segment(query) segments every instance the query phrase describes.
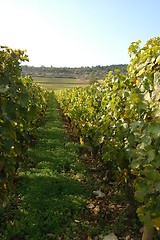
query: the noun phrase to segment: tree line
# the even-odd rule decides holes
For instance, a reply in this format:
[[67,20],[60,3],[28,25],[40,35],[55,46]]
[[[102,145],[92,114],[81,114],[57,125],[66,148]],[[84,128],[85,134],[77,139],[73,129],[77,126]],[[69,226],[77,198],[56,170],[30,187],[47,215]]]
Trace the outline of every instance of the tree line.
[[22,73],[24,76],[29,75],[33,77],[44,77],[63,78],[69,78],[87,80],[94,80],[92,81],[99,80],[104,80],[109,71],[113,71],[116,69],[121,69],[122,72],[125,73],[127,72],[127,64],[120,64],[118,65],[99,66],[87,67],[72,68],[64,67],[57,68],[55,67],[47,67],[43,66],[39,67],[29,66],[26,65],[22,66]]

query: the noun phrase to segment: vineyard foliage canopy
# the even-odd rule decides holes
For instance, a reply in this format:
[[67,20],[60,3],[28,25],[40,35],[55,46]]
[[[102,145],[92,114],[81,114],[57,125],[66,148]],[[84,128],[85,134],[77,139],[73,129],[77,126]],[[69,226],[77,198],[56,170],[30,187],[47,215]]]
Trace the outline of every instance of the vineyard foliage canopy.
[[86,88],[76,88],[57,92],[57,98],[64,112],[64,115],[70,120],[73,127],[79,137],[81,144],[89,144],[92,148],[94,153],[100,153],[105,165],[121,186],[127,186],[126,189],[130,189],[133,194],[137,208],[137,213],[140,220],[144,225],[144,227],[143,239],[153,239],[144,237],[146,233],[151,236],[154,228],[158,231],[160,230],[160,133],[160,37],[151,38],[142,48],[140,45],[141,41],[133,42],[129,48],[130,62],[127,74],[120,71],[121,70],[110,71],[107,76],[103,85],[95,84]]

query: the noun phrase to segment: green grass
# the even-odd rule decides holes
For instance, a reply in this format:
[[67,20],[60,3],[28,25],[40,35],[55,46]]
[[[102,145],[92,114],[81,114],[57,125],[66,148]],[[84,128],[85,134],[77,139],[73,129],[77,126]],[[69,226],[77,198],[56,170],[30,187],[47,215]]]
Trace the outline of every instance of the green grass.
[[34,82],[39,83],[41,86],[50,90],[62,89],[67,88],[72,88],[78,86],[82,86],[82,87],[90,85],[89,84],[87,80],[72,79],[66,78],[49,78],[37,77],[33,77]]

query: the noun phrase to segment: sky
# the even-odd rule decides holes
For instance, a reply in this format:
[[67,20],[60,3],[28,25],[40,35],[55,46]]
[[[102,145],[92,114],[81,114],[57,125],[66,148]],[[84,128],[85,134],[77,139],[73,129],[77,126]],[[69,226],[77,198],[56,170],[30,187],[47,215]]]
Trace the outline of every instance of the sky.
[[115,64],[128,64],[130,60],[128,53],[128,48],[131,43],[138,40],[142,40],[142,46],[151,38],[160,36],[160,0],[0,0],[0,45],[9,47],[15,49],[27,50],[27,54],[29,57],[29,62],[24,64],[32,66],[61,67],[78,67],[105,66]]

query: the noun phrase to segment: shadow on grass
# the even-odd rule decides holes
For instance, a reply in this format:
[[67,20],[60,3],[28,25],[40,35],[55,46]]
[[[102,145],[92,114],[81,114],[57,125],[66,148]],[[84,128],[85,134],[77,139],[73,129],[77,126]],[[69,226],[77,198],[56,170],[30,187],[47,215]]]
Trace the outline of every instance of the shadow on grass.
[[38,129],[39,140],[36,146],[28,151],[29,155],[34,163],[34,168],[23,168],[19,170],[19,174],[22,178],[17,190],[20,201],[18,208],[14,210],[14,217],[7,225],[5,235],[3,239],[9,240],[35,240],[56,239],[60,236],[64,237],[60,239],[73,239],[72,236],[73,231],[79,227],[82,232],[85,227],[85,223],[81,221],[87,197],[91,194],[91,187],[87,183],[86,169],[84,167],[78,160],[78,145],[70,140],[65,135],[62,121],[59,115],[57,105],[55,99],[53,98],[48,109],[46,125]]

